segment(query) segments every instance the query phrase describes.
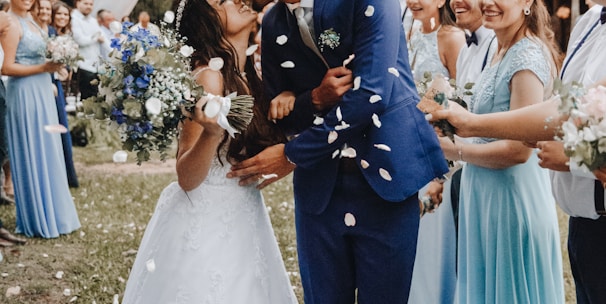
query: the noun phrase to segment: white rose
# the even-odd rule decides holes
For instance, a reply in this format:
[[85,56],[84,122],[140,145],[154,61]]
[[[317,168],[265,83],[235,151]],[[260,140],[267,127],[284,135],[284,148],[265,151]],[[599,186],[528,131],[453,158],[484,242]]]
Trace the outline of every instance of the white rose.
[[163,19],[163,21],[169,24],[172,24],[175,18],[175,15],[173,11],[169,10],[165,12]]
[[145,106],[148,113],[154,115],[154,116],[160,114],[162,106],[162,103],[160,99],[151,97],[153,98],[149,98],[145,103]]
[[184,45],[186,46],[182,46],[179,51],[184,57],[188,57],[192,55],[194,51],[194,49],[190,46]]
[[113,34],[118,34],[122,32],[122,24],[118,21],[112,21],[109,26],[110,29]]
[[211,58],[208,64],[209,67],[214,71],[219,71],[223,68],[224,64],[224,63],[223,59],[219,57],[214,57],[216,58]]

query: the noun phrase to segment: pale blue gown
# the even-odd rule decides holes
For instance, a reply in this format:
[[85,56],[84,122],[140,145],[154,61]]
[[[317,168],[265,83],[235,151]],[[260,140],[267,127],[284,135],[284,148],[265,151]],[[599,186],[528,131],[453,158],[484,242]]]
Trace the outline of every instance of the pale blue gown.
[[[58,115],[49,72],[22,77],[9,77],[7,84],[7,128],[12,175],[16,202],[16,232],[31,236],[50,238],[69,233],[79,228],[80,224],[68,185],[60,133],[46,132],[45,126],[58,124]],[[42,32],[31,31],[33,21],[13,15],[20,22],[23,35],[19,42],[16,54],[16,62],[23,65],[35,65],[45,63],[44,54],[46,43]]]
[[[535,151],[526,163],[502,169],[491,169],[467,163],[462,172],[459,221],[458,273],[457,291],[459,303],[475,304],[480,303],[503,304],[518,303],[549,304],[564,303],[563,279],[557,216],[549,179],[548,171],[539,167],[536,154]],[[524,38],[511,47],[501,61],[485,69],[472,98],[471,111],[477,114],[508,111],[510,107],[510,82],[514,74],[525,69],[535,74],[548,89],[551,85],[549,56],[536,41]],[[484,144],[496,140],[488,138],[475,138],[473,143]]]
[[[443,200],[439,207],[432,213],[426,213],[420,220],[417,245],[417,250],[408,304],[452,304],[455,296],[456,274],[456,230],[450,194],[451,190],[451,183],[449,179],[444,185],[443,194]],[[441,74],[446,77],[450,77],[449,73],[439,57],[437,37],[438,29],[426,34],[417,31],[412,35],[410,43],[410,61],[413,67],[415,81],[421,80],[425,72],[430,72],[434,75]],[[419,197],[425,195],[426,189],[419,190]]]

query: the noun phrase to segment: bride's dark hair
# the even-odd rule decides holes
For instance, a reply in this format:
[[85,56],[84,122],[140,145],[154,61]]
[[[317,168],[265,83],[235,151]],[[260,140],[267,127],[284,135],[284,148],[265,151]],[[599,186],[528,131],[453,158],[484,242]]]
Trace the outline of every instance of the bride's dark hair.
[[[179,0],[175,0],[173,6],[177,14],[181,13],[177,30],[182,36],[187,38],[186,44],[196,49],[191,58],[191,70],[207,65],[211,58],[219,57],[223,59],[224,65],[221,71],[224,81],[225,95],[235,92],[239,94],[249,94],[254,97],[253,118],[247,130],[229,142],[228,157],[240,161],[261,152],[265,147],[284,141],[284,137],[273,124],[268,121],[267,116],[269,105],[262,97],[262,83],[256,72],[252,58],[248,56],[245,67],[245,71],[240,71],[237,65],[238,55],[231,43],[226,39],[219,14],[206,0],[180,0],[187,2],[179,11]],[[219,149],[227,142],[228,138],[227,132]],[[242,77],[242,72],[246,73],[246,78]]]

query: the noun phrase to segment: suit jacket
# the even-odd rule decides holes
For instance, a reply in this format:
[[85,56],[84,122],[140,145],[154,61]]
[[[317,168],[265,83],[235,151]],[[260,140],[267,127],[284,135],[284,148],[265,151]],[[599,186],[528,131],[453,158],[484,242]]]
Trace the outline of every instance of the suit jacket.
[[322,55],[331,68],[341,66],[348,55],[355,54],[355,58],[349,66],[359,84],[345,94],[339,104],[326,113],[321,113],[325,121],[317,126],[313,124],[315,112],[311,103],[310,91],[319,85],[327,69],[323,61],[302,42],[295,17],[283,2],[277,4],[264,16],[262,38],[262,66],[266,98],[272,99],[283,91],[293,91],[297,97],[294,111],[279,123],[288,134],[297,135],[285,145],[286,156],[297,165],[294,174],[294,192],[298,207],[306,212],[318,214],[324,210],[330,199],[338,173],[339,153],[346,146],[354,149],[356,161],[368,182],[378,195],[387,201],[400,202],[417,193],[419,189],[431,180],[447,172],[447,165],[433,129],[416,106],[419,99],[409,66],[404,32],[400,22],[400,8],[397,0],[315,0],[313,11],[315,37],[316,43],[331,30],[340,36],[334,48],[324,44]]

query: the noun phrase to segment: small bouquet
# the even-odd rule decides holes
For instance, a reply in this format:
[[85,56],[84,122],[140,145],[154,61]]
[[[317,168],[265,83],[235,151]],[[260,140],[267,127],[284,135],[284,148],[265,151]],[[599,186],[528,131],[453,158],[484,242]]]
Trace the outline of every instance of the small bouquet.
[[563,122],[560,132],[556,139],[563,142],[566,155],[580,168],[589,172],[606,165],[606,87],[601,86],[587,90],[577,83],[567,84],[569,85],[556,84],[556,97],[560,97],[559,113],[563,116],[568,118]]
[[[112,24],[116,33],[121,33],[121,38],[112,39],[112,50],[109,61],[103,63],[99,70],[99,95],[82,101],[85,114],[101,120],[108,119],[116,123],[125,150],[137,152],[137,163],[149,160],[151,151],[159,151],[161,160],[165,159],[174,139],[178,134],[179,123],[183,120],[182,109],[193,112],[196,101],[203,97],[208,98],[204,111],[207,116],[212,117],[219,115],[218,123],[229,132],[231,136],[246,129],[252,118],[253,97],[247,95],[222,97],[206,94],[203,88],[196,83],[189,70],[190,58],[194,51],[190,46],[185,45],[185,40],[163,22],[161,28],[161,36],[157,37],[143,28],[133,33],[129,29],[132,23]],[[223,61],[219,58],[213,58],[209,64],[210,68],[218,71],[223,67]]]
[[46,52],[45,57],[52,62],[57,63],[61,63],[74,68],[77,68],[77,62],[84,59],[79,55],[79,46],[71,36],[65,35],[60,36],[56,36],[48,38],[46,46]]
[[[473,83],[466,84],[463,90],[457,87],[453,78],[449,80],[441,74],[437,74],[432,77],[432,73],[426,72],[422,80],[417,83],[416,84],[421,100],[416,107],[425,113],[431,113],[437,110],[448,108],[448,102],[453,101],[458,103],[465,108],[467,107],[466,103],[463,98],[464,95],[471,95],[471,90]],[[446,120],[440,120],[433,123],[436,126],[454,143],[455,128]]]

